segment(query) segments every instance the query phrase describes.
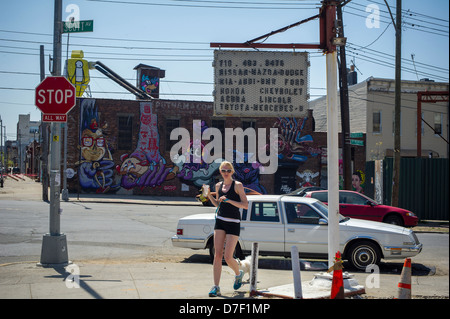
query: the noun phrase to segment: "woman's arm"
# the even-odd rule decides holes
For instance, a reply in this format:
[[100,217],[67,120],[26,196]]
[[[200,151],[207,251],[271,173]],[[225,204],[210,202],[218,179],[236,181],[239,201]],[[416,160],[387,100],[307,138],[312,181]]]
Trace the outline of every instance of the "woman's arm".
[[217,183],[216,186],[216,197],[212,196],[211,192],[208,193],[208,198],[215,207],[217,207],[219,204],[218,196],[219,192],[220,183]]

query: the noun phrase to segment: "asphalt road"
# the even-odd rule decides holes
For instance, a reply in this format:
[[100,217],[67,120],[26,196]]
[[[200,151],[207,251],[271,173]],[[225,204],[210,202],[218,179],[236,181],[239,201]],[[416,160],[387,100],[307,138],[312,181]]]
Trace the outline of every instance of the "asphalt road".
[[[61,219],[61,231],[67,235],[69,259],[76,262],[108,260],[110,262],[142,262],[179,263],[188,261],[192,267],[202,269],[209,264],[209,256],[206,250],[197,251],[173,247],[169,238],[175,233],[178,218],[195,213],[209,212],[214,209],[197,205],[178,206],[174,205],[145,205],[70,201],[61,203],[62,212]],[[3,196],[0,191],[0,264],[29,261],[39,261],[43,235],[49,231],[49,204],[34,198]],[[427,233],[421,232],[417,234],[424,247],[423,251],[412,260],[412,273],[415,287],[420,288],[415,292],[424,298],[449,298],[449,233]],[[366,286],[367,295],[380,298],[394,295],[403,264],[403,260],[380,263],[380,281],[376,283],[367,282],[369,274],[359,272],[354,275],[360,284]],[[290,259],[281,258],[261,257],[258,268],[272,270],[285,277],[291,269]],[[323,261],[302,260],[304,266],[323,271],[326,266]]]

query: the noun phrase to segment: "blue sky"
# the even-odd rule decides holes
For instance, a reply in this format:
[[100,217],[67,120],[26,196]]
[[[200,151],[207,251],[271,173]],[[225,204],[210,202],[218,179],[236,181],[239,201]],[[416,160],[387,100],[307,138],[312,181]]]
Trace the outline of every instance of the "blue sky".
[[[212,42],[244,42],[317,14],[321,1],[307,0],[233,0],[229,1],[211,0],[69,0],[63,2],[63,21],[73,12],[65,10],[74,4],[78,7],[80,20],[94,20],[94,32],[71,34],[69,40],[69,56],[71,50],[83,50],[88,61],[100,61],[134,84],[136,76],[134,67],[140,63],[156,66],[166,71],[166,77],[161,81],[160,98],[170,99],[212,101],[213,81],[213,50],[208,44]],[[31,120],[40,120],[40,112],[34,105],[34,89],[39,83],[39,44],[45,45],[46,63],[46,75],[50,75],[47,55],[52,54],[53,14],[54,0],[39,0],[9,1],[1,0],[0,27],[0,115],[6,128],[6,138],[12,140],[16,138],[16,127],[19,114],[31,114]],[[403,0],[402,63],[402,80],[416,80],[420,78],[429,78],[439,82],[448,82],[449,44],[449,2],[445,0]],[[358,82],[371,77],[394,78],[395,50],[395,34],[387,8],[383,0],[353,0],[344,7],[344,31],[347,38],[347,63],[355,63],[358,73]],[[318,43],[319,33],[319,20],[314,20],[267,39],[264,43]],[[134,99],[134,96],[95,70],[91,70],[90,87],[94,98]],[[326,93],[325,57],[319,50],[310,50],[310,92],[312,100]],[[379,26],[368,28],[365,21],[373,11],[365,11],[374,7],[380,9]],[[63,59],[66,58],[68,34],[63,34]],[[387,0],[394,17],[396,0]]]

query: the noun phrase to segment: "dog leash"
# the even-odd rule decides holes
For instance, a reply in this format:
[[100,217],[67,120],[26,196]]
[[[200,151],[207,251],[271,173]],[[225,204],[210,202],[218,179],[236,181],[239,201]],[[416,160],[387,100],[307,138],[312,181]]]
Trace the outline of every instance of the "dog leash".
[[221,202],[219,202],[219,204],[215,212],[215,219],[217,219],[217,212],[219,211],[221,203],[224,202],[226,202],[230,199],[226,198]]
[[217,219],[217,213],[219,210],[221,202],[220,202],[215,211],[215,219]]

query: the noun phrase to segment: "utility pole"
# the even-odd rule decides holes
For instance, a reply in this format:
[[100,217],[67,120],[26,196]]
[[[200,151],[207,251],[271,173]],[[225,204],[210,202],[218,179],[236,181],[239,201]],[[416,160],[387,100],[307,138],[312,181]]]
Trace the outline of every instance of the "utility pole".
[[[339,55],[340,59],[339,74],[340,82],[339,80],[341,112],[341,121],[343,160],[344,189],[351,190],[352,185],[351,180],[352,176],[351,165],[351,148],[349,139],[350,139],[349,104],[347,74],[347,69],[345,45],[339,46]],[[344,33],[342,9],[343,3],[341,2],[337,7],[338,35],[339,38],[344,38]]]
[[[46,266],[64,266],[69,263],[68,258],[67,243],[65,234],[60,234],[60,186],[61,176],[60,172],[61,168],[61,123],[51,122],[51,141],[50,150],[51,154],[50,181],[50,233],[43,235],[41,258],[39,265]],[[61,76],[62,42],[62,0],[54,0],[54,25],[53,48],[53,76]]]
[[[42,197],[43,201],[47,202],[49,201],[48,196],[49,181],[48,170],[48,134],[49,127],[48,123],[43,121],[41,116],[41,132],[42,136],[41,159],[41,163],[42,170],[41,168],[42,182]],[[45,67],[44,46],[40,44],[40,78],[41,82],[45,79]]]
[[[394,127],[394,158],[393,181],[391,201],[391,205],[397,207],[399,203],[399,191],[400,169],[401,154],[400,153],[401,149],[400,130],[401,108],[401,34],[402,22],[401,17],[402,5],[401,0],[396,0],[396,17],[395,30],[396,38],[395,61],[395,104]],[[420,134],[420,126],[416,129]]]
[[326,82],[327,94],[326,98],[327,110],[327,171],[328,193],[328,265],[330,266],[334,264],[336,254],[339,250],[340,239],[339,230],[339,177],[338,134],[338,98],[337,89],[338,85],[337,76],[337,54],[336,47],[345,44],[345,39],[336,37],[336,2],[329,0],[323,1],[323,5],[321,9],[321,19],[320,42],[326,54]]

